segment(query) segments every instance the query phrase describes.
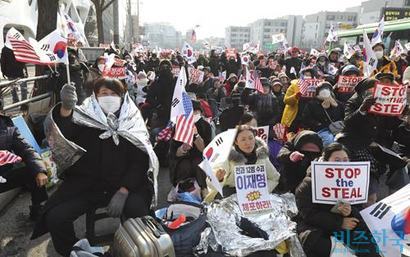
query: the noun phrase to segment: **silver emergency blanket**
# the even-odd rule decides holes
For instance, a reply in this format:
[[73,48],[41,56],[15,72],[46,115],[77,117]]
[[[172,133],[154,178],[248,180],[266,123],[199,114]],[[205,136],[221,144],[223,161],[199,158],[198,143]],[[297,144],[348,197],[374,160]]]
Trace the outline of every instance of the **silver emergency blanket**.
[[272,203],[273,209],[268,212],[260,214],[247,215],[246,218],[255,223],[269,235],[269,241],[262,238],[252,238],[242,234],[240,229],[236,224],[240,219],[242,215],[238,204],[236,195],[233,195],[220,201],[216,201],[207,207],[207,219],[210,226],[201,235],[201,239],[199,244],[194,251],[199,254],[207,253],[208,247],[215,251],[221,246],[223,252],[232,256],[246,256],[258,251],[268,250],[272,250],[282,242],[287,239],[290,251],[292,257],[305,257],[305,255],[295,233],[296,227],[296,223],[291,221],[290,218],[297,215],[297,209],[295,199],[292,193],[281,195],[270,195]]
[[[157,178],[159,170],[159,162],[151,144],[149,138],[149,134],[147,130],[143,119],[139,110],[135,105],[127,93],[124,98],[121,108],[119,118],[112,114],[105,115],[97,101],[94,94],[86,99],[81,106],[76,106],[72,118],[72,122],[79,125],[98,129],[102,131],[100,138],[105,139],[111,138],[117,146],[118,145],[120,136],[130,142],[141,150],[147,153],[149,157],[149,164],[148,177],[154,185],[155,195],[155,199],[154,204],[156,204],[156,198],[158,189],[157,184]],[[64,171],[78,161],[86,151],[85,149],[64,137],[57,125],[54,121],[52,115],[55,106],[48,115],[44,123],[46,136],[52,153],[52,157],[58,166],[60,172]]]

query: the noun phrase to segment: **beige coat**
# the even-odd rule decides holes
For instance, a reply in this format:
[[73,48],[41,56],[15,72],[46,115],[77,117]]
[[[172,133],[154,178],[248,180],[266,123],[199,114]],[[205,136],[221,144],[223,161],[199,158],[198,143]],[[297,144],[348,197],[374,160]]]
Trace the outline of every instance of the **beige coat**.
[[[257,160],[255,164],[261,164],[265,165],[268,183],[268,188],[269,192],[272,192],[278,184],[280,175],[269,159],[269,151],[267,146],[263,140],[256,138],[256,150]],[[214,174],[220,168],[224,169],[226,172],[224,179],[221,183],[221,187],[227,186],[231,187],[235,187],[235,176],[234,174],[235,166],[241,165],[245,165],[246,159],[244,155],[236,150],[235,147],[232,147],[229,157],[226,161],[218,165],[214,169]],[[204,201],[208,203],[212,202],[218,193],[216,189],[211,185],[209,178],[207,181],[209,192]]]

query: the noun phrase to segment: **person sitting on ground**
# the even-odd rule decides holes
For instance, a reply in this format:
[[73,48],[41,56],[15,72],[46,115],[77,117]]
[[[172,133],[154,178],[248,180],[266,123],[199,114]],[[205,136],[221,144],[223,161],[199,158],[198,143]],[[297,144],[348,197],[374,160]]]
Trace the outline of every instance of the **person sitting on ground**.
[[[38,218],[42,208],[42,203],[46,201],[48,197],[45,186],[48,181],[47,171],[43,161],[40,156],[28,143],[22,136],[17,128],[9,117],[0,114],[0,181],[0,193],[2,193],[22,186],[26,188],[30,191],[32,204],[30,207],[30,219],[35,220]],[[20,168],[16,168],[14,164],[22,161],[25,163],[25,167]]]
[[[347,203],[336,204],[336,206],[325,204],[312,203],[312,186],[311,169],[309,168],[306,176],[296,190],[295,194],[296,202],[299,212],[297,219],[297,232],[307,257],[330,257],[334,242],[330,236],[336,237],[336,240],[342,241],[346,247],[350,248],[355,251],[356,256],[361,257],[375,257],[379,256],[376,243],[372,241],[372,237],[368,229],[357,208]],[[342,145],[338,143],[332,143],[324,149],[323,157],[318,161],[329,162],[349,162],[348,150]],[[350,234],[355,235],[357,232],[366,236],[348,239]]]
[[338,131],[335,132],[330,130],[330,125],[334,122],[343,121],[344,117],[344,108],[342,104],[336,100],[332,90],[333,90],[332,85],[327,82],[321,82],[316,89],[316,97],[312,100],[307,103],[303,112],[302,116],[303,124],[305,124],[306,128],[318,133],[322,139],[324,147],[335,141],[333,140],[336,133],[340,132],[342,128]]
[[[370,78],[360,81],[355,88],[356,93],[350,98],[346,105],[345,112],[345,127],[342,135],[336,140],[345,145],[352,154],[351,159],[354,161],[370,161],[370,170],[369,201],[367,206],[369,206],[377,201],[377,194],[379,190],[379,178],[385,171],[385,158],[376,158],[375,152],[378,148],[377,144],[387,148],[391,149],[394,141],[393,135],[393,131],[398,128],[402,121],[397,117],[384,116],[376,115],[370,112],[370,108],[377,101],[373,96],[374,87],[381,81]],[[394,76],[390,73],[380,73],[377,77],[386,83],[395,85]],[[407,110],[404,108],[403,113]]]
[[263,93],[259,92],[252,92],[252,90],[248,88],[245,88],[242,94],[242,102],[248,105],[253,112],[257,119],[259,126],[263,126],[275,124],[280,120],[280,106],[277,98],[271,91],[271,85],[268,79],[264,78],[261,78],[261,81],[263,89]]
[[280,151],[277,157],[281,165],[280,174],[281,172],[280,190],[284,192],[289,192],[294,193],[296,188],[306,175],[306,171],[312,161],[319,157],[323,148],[322,140],[317,133],[307,130],[297,133],[292,140],[284,145]]
[[375,54],[375,55],[378,60],[376,69],[372,72],[372,77],[376,75],[378,73],[392,73],[395,79],[398,79],[399,77],[398,71],[395,62],[390,60],[385,54],[385,46],[382,42],[375,44],[372,48]]
[[224,110],[219,117],[220,126],[221,132],[223,132],[229,129],[233,128],[237,125],[238,125],[240,120],[243,115],[245,110],[244,106],[240,105],[241,102],[240,95],[235,95],[230,98],[231,100],[232,106],[227,109]]
[[[235,166],[242,165],[260,164],[265,166],[267,177],[268,187],[268,191],[272,192],[278,184],[280,175],[269,160],[269,152],[267,146],[264,141],[256,137],[254,129],[247,125],[239,125],[237,128],[237,133],[231,151],[227,160],[216,167],[214,170],[216,177],[220,182],[223,189],[224,198],[236,193],[235,182],[235,176],[234,174]],[[218,193],[212,185],[208,182],[208,186],[210,189],[209,194],[205,197],[205,202],[212,202]]]
[[203,153],[204,148],[212,141],[211,137],[212,133],[211,126],[202,116],[202,109],[199,101],[194,100],[192,101],[194,113],[193,115],[195,124],[194,131],[193,147],[185,143],[179,142],[173,139],[170,144],[170,169],[170,179],[173,186],[176,187],[178,183],[189,178],[194,178],[203,191],[207,188],[206,181],[206,175],[198,165],[202,160]]
[[[136,218],[150,214],[150,207],[154,193],[153,182],[156,178],[151,172],[151,166],[156,159],[149,142],[148,133],[144,127],[144,123],[136,106],[126,92],[125,86],[118,80],[102,78],[96,81],[94,85],[94,94],[85,100],[82,106],[76,108],[77,96],[73,85],[65,85],[61,91],[62,103],[54,107],[51,113],[52,119],[56,124],[64,137],[72,143],[80,146],[86,150],[80,159],[65,171],[65,177],[61,185],[46,203],[42,217],[36,225],[32,237],[34,239],[50,231],[54,247],[58,253],[64,256],[69,256],[72,247],[78,240],[75,235],[73,222],[82,215],[94,208],[107,207],[108,215],[115,217]],[[124,119],[132,123],[127,131],[127,138],[123,138],[121,130],[114,126],[122,126]],[[93,122],[105,124],[110,128],[106,132],[93,126]],[[112,129],[116,134],[107,135]],[[83,119],[90,119],[86,123]],[[143,146],[137,142],[144,142]]]
[[270,81],[272,86],[271,87],[272,92],[276,97],[278,100],[279,109],[280,117],[282,117],[284,109],[285,104],[284,103],[284,98],[285,94],[283,91],[283,86],[280,79],[274,79]]
[[[303,98],[298,85],[298,80],[291,80],[291,84],[287,90],[284,97],[284,103],[285,105],[282,117],[280,123],[286,126],[290,130],[288,131],[297,132],[301,125],[301,115],[304,109],[305,103],[311,99]],[[315,78],[313,69],[310,67],[301,70],[300,74],[302,79],[310,79]]]

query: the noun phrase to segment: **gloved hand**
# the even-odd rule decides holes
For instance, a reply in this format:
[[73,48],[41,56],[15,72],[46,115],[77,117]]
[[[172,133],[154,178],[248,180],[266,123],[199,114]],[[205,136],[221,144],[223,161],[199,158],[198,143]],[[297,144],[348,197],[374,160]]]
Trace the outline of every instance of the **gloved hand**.
[[363,102],[359,109],[359,111],[367,113],[367,112],[370,108],[376,101],[376,97],[375,99],[374,97],[370,95],[371,96],[366,97]]
[[78,100],[76,92],[75,84],[73,82],[69,85],[70,84],[65,84],[62,88],[60,92],[60,96],[62,103],[63,108],[67,110],[73,110]]
[[304,157],[305,156],[301,153],[297,151],[295,151],[291,153],[289,157],[290,160],[295,163],[296,162],[297,162],[301,161]]
[[126,192],[118,190],[114,195],[111,200],[107,208],[108,214],[109,216],[114,217],[120,217],[120,215],[121,215],[126,201],[128,196],[128,192]]

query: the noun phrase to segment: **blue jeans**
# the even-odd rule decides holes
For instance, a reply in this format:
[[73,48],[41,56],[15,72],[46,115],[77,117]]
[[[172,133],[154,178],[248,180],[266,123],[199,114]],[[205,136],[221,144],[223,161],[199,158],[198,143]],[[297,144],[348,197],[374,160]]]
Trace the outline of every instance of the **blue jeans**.
[[325,147],[330,144],[334,142],[334,136],[327,127],[317,132],[318,134],[321,138],[323,142],[323,146]]

